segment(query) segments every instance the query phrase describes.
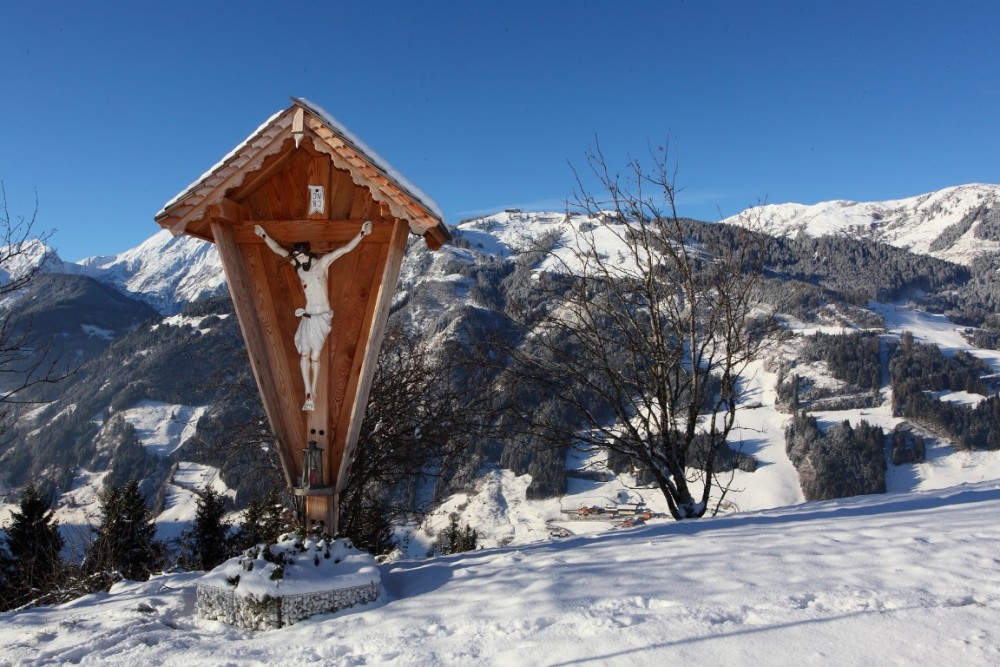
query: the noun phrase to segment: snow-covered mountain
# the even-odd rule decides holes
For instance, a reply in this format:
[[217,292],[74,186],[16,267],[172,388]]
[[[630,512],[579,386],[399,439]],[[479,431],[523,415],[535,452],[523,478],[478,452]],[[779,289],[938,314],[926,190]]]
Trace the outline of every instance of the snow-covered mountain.
[[[630,473],[612,474],[597,456],[571,451],[560,464],[567,478],[565,494],[529,500],[530,477],[484,458],[477,477],[450,494],[423,523],[406,527],[404,558],[382,565],[383,599],[363,609],[318,617],[278,632],[252,634],[193,618],[193,574],[165,575],[55,607],[0,615],[0,661],[42,665],[90,659],[118,665],[151,658],[170,664],[214,664],[218,662],[436,664],[656,663],[677,660],[743,664],[749,652],[769,655],[770,662],[919,663],[929,655],[970,664],[996,664],[997,644],[991,634],[1000,600],[994,555],[1000,540],[993,516],[1000,502],[1000,451],[961,449],[928,430],[925,460],[895,465],[886,449],[886,494],[806,504],[798,473],[788,455],[784,432],[792,414],[778,398],[782,373],[823,392],[808,408],[824,428],[864,421],[890,432],[906,420],[893,411],[888,346],[905,332],[952,355],[965,350],[1000,373],[1000,352],[971,344],[967,328],[907,303],[879,304],[839,296],[833,262],[826,262],[823,288],[807,317],[785,316],[786,335],[752,368],[736,434],[759,464],[755,472],[736,470],[725,519],[677,523],[655,517],[649,526],[624,531],[610,521],[584,521],[570,515],[578,507],[640,501],[661,514],[666,504],[658,490],[640,487]],[[74,455],[73,483],[63,486],[57,514],[70,545],[77,549],[95,518],[96,494],[118,449],[131,443],[151,458],[185,455],[185,443],[213,408],[211,394],[194,394],[185,383],[218,360],[221,343],[239,340],[234,320],[219,310],[225,299],[214,299],[136,328],[103,326],[114,347],[74,378],[65,395],[22,415],[30,447],[0,455],[5,472],[42,451],[62,448]],[[511,210],[462,222],[453,244],[433,253],[416,241],[405,259],[392,317],[436,340],[478,336],[500,322],[516,253],[541,243],[557,257],[594,222],[581,217]],[[771,205],[761,210],[777,234],[852,235],[967,264],[1000,240],[1000,186],[970,185],[894,202]],[[165,316],[203,296],[224,293],[224,280],[214,248],[205,243],[160,232],[132,251],[72,264],[49,259],[48,271],[85,274],[152,304]],[[864,331],[879,341],[875,387],[866,386],[863,405],[853,405],[850,385],[833,378],[827,361],[804,358],[811,336]],[[234,496],[216,469],[179,458],[163,475],[159,537],[174,538],[193,520],[195,491],[209,485]],[[453,514],[477,530],[485,551],[423,561]],[[815,267],[803,262],[775,278],[784,292],[810,285]],[[534,271],[566,268],[549,255],[530,266],[515,289],[530,289]],[[937,392],[941,401],[978,405],[989,397],[965,390]],[[0,504],[0,526],[12,506]],[[934,262],[909,259],[917,268]]]
[[838,200],[806,205],[793,203],[769,204],[749,209],[743,213],[723,221],[739,225],[748,220],[761,220],[771,235],[805,235],[815,237],[838,234],[886,243],[919,254],[925,254],[968,266],[976,256],[1000,249],[1000,185],[984,184],[971,184],[947,188],[934,192],[904,199],[867,203]]
[[[493,334],[504,321],[503,305],[517,252],[541,243],[569,262],[570,256],[563,253],[579,232],[594,230],[594,221],[579,216],[511,210],[466,221],[456,226],[455,243],[432,253],[419,240],[412,244],[403,266],[393,309],[398,322],[437,340]],[[233,321],[208,310],[165,320],[134,333],[100,369],[115,368],[115,378],[87,380],[100,389],[82,388],[38,417],[38,430],[79,410],[76,420],[87,429],[110,429],[116,415],[133,426],[147,452],[182,452],[185,435],[205,412],[207,398],[194,398],[192,392],[174,390],[211,363],[195,358],[188,366],[157,359],[224,339],[239,339]],[[979,238],[994,225],[993,204],[1000,196],[1000,186],[975,185],[949,189],[912,199],[872,204],[831,203],[808,208],[790,204],[769,206],[763,213],[774,214],[776,232],[853,235],[964,257],[997,242]],[[445,502],[428,523],[411,531],[411,554],[424,553],[453,512],[460,511],[482,531],[484,545],[520,544],[548,537],[551,521],[567,508],[594,503],[607,504],[636,481],[626,474],[598,484],[584,476],[570,479],[562,499],[525,502],[530,475],[501,467],[497,458],[485,461],[480,478]],[[172,314],[195,299],[225,292],[223,273],[212,245],[160,231],[138,247],[116,256],[91,258],[78,264],[63,264],[63,271],[84,273],[154,305],[161,314]],[[783,430],[789,414],[775,401],[776,367],[795,363],[799,348],[787,342],[753,369],[753,406],[742,412],[739,432],[760,464],[756,472],[737,471],[730,508],[743,511],[797,504],[804,500],[796,472],[787,457]],[[933,489],[970,480],[1000,478],[1000,460],[993,453],[958,453],[945,442],[931,444],[927,461],[888,476],[888,490],[900,492]],[[919,340],[954,349],[973,349],[963,338],[959,326],[908,310],[882,309],[882,333],[889,338],[913,330]],[[861,328],[828,292],[822,313],[809,322],[789,320],[789,331],[794,341],[816,332],[846,332]],[[889,392],[883,391],[878,403],[863,409],[827,410],[821,416],[826,424],[865,420],[891,430],[902,420],[892,415]],[[144,415],[171,415],[177,439],[164,439]],[[513,289],[531,290],[531,271],[566,268],[550,257],[541,259]],[[153,399],[143,372],[171,380],[173,389]],[[795,373],[817,384],[824,381],[824,369],[799,364]],[[100,470],[81,469],[73,486],[88,484]],[[644,500],[660,511],[663,497],[647,489]],[[985,350],[974,351],[1000,372],[1000,360]],[[594,463],[567,459],[564,467],[571,472]],[[617,254],[612,233],[604,250],[611,258]],[[101,393],[114,380],[123,383],[114,393]],[[202,355],[216,361],[215,347]],[[952,237],[944,252],[935,249]]]
[[225,279],[217,252],[212,244],[188,236],[174,237],[166,230],[161,230],[137,247],[114,256],[91,257],[78,262],[92,276],[103,282],[114,285],[132,297],[145,301],[165,315],[174,314],[185,304],[207,296],[219,295],[225,291]]
[[[767,223],[767,231],[775,235],[803,234],[814,237],[837,234],[872,240],[967,265],[980,254],[1000,250],[1000,185],[974,184],[953,187],[911,198],[879,202],[830,201],[811,205],[788,203],[759,206],[724,221],[734,223],[758,216]],[[175,237],[163,229],[137,247],[117,255],[86,258],[77,263],[63,262],[53,250],[43,247],[47,271],[89,275],[151,305],[167,316],[176,312],[185,304],[205,296],[223,294],[226,283],[218,256],[213,245],[187,236]],[[465,222],[458,227],[473,251],[486,255],[506,258],[514,249],[524,249],[530,241],[547,233],[572,232],[588,221],[561,213],[542,213],[511,210]]]
[[59,256],[57,251],[40,240],[35,239],[16,245],[3,247],[0,251],[0,257],[4,257],[3,267],[0,271],[0,284],[4,284],[13,280],[17,280],[33,272],[44,273],[59,273],[75,275],[91,275],[92,271],[87,267],[77,263],[63,261]]
[[212,244],[188,236],[174,237],[166,230],[161,230],[138,246],[116,255],[95,256],[72,262],[63,260],[56,249],[40,241],[27,242],[8,260],[0,271],[0,282],[7,282],[34,270],[43,273],[81,275],[93,278],[120,291],[125,295],[147,303],[164,315],[173,315],[186,304],[204,297],[220,295],[225,292],[225,278],[217,251]]

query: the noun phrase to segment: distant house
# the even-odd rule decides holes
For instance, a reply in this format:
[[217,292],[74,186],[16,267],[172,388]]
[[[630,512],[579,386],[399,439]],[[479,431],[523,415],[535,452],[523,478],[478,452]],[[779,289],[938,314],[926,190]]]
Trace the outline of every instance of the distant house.
[[644,513],[649,513],[649,511],[642,502],[635,503],[621,503],[617,505],[616,510],[617,514],[623,516],[632,516],[641,515]]

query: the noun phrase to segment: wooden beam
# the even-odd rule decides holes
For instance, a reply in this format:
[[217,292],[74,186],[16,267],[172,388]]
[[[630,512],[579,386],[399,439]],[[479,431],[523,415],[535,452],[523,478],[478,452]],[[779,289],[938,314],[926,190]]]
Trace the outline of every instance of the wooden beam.
[[227,281],[237,317],[246,343],[253,373],[261,390],[264,409],[277,441],[277,449],[288,483],[292,486],[293,462],[288,454],[288,448],[294,439],[296,430],[290,425],[281,401],[274,398],[266,388],[274,388],[282,384],[280,369],[270,354],[271,343],[266,334],[268,323],[265,318],[258,317],[256,293],[265,288],[258,284],[255,290],[242,254],[227,224],[216,221],[212,221],[212,232],[227,275]]
[[214,239],[210,233],[203,233],[199,231],[198,232],[194,231],[189,228],[189,229],[179,232],[172,229],[170,231],[173,236],[187,235],[210,243],[214,243]]
[[292,135],[294,139],[296,149],[300,148],[301,141],[303,137],[304,129],[304,110],[302,107],[298,107],[294,114],[292,124]]
[[[306,420],[306,441],[316,441],[318,446],[323,452],[323,484],[333,487],[336,480],[331,471],[330,459],[331,455],[329,420],[329,406],[327,386],[328,363],[326,355],[321,355],[321,371],[318,377],[314,411],[303,413]],[[334,535],[337,522],[333,500],[332,495],[307,495],[304,500],[305,519],[308,524],[312,522],[321,523],[324,531]]]
[[353,393],[354,401],[350,408],[349,419],[345,442],[344,461],[341,466],[336,484],[337,493],[343,490],[347,483],[350,468],[365,412],[374,376],[377,360],[402,262],[408,236],[408,224],[402,220],[397,220],[393,227],[393,232],[382,274],[376,301],[366,338],[363,342],[364,355],[362,360],[356,389]]
[[430,250],[435,251],[439,249],[446,241],[451,236],[443,234],[439,231],[440,226],[429,229],[423,236],[426,244]]
[[[248,220],[235,227],[233,233],[239,244],[263,244],[263,240],[254,233],[254,225],[260,225],[278,242],[289,247],[297,241],[309,240],[317,251],[323,251],[322,244],[341,245],[353,239],[359,232],[364,221],[360,219],[346,220],[264,220],[260,221]],[[365,237],[364,243],[384,243],[389,241],[392,234],[393,226],[385,223],[373,224],[372,234]]]
[[[242,186],[247,174],[245,165],[233,166],[228,164],[220,169],[220,172],[228,172],[228,175],[212,187],[210,194],[194,195],[203,197],[200,201],[211,200],[229,195],[231,190]],[[286,140],[290,142],[290,130],[286,127],[268,140],[264,140],[263,145],[252,145],[247,147],[233,158],[233,163],[242,160],[246,163],[253,161],[247,155],[251,155],[254,160],[262,156],[266,157],[281,150],[282,146]],[[204,207],[195,204],[172,226],[184,230],[189,223],[207,213]],[[187,199],[182,203],[191,203]]]
[[238,225],[246,216],[247,211],[245,207],[233,200],[227,197],[223,197],[219,203],[208,206],[208,213],[210,220],[225,224],[230,227]]
[[[315,441],[323,453],[323,484],[332,487],[336,481],[331,471],[330,457],[332,448],[330,441],[332,434],[329,427],[330,413],[327,378],[329,371],[329,357],[323,353],[320,357],[320,371],[317,380],[314,411],[301,413],[306,421],[306,441]],[[321,523],[324,531],[334,535],[336,520],[332,495],[316,495],[304,497],[304,511],[307,528],[312,522]],[[326,344],[331,346],[329,339]]]

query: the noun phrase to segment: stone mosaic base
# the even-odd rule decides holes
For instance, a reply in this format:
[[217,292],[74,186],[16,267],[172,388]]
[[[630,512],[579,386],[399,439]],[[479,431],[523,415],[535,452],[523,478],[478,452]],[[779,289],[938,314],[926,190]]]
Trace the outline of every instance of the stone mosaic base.
[[364,585],[328,591],[282,596],[265,596],[262,600],[252,595],[240,596],[233,590],[198,584],[196,595],[196,613],[199,618],[220,621],[242,628],[256,630],[269,630],[291,625],[313,615],[332,612],[377,600],[380,592],[380,582],[375,581]]

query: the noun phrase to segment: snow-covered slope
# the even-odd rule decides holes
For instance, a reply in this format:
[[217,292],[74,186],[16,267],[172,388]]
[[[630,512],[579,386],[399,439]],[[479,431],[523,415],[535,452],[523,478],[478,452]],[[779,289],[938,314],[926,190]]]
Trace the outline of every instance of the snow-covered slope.
[[94,271],[86,266],[62,260],[59,256],[57,250],[36,239],[27,241],[22,244],[0,248],[0,257],[6,258],[0,271],[0,283],[4,283],[21,278],[33,271],[44,273],[61,273],[94,276]]
[[[863,203],[839,200],[807,205],[791,203],[762,205],[723,221],[738,224],[743,221],[760,219],[766,226],[766,231],[774,235],[795,235],[800,233],[815,237],[834,234],[844,234],[858,238],[876,240],[920,254],[927,254],[957,263],[968,264],[979,254],[1000,249],[1000,242],[983,238],[982,230],[977,237],[977,228],[985,224],[985,216],[1000,203],[1000,185],[973,184],[947,188],[931,193],[905,199]],[[951,235],[941,237],[951,227]]]
[[82,260],[79,264],[91,270],[95,278],[119,287],[123,291],[148,302],[164,314],[173,314],[186,303],[202,297],[220,294],[225,290],[225,279],[217,252],[212,244],[188,236],[174,237],[166,230],[161,230],[139,246],[115,256],[94,257]]
[[[508,470],[490,470],[484,474],[476,488],[447,498],[423,524],[399,533],[410,556],[423,556],[434,548],[434,537],[447,527],[450,515],[456,514],[479,534],[479,545],[487,548],[524,545],[558,535],[598,533],[616,529],[621,520],[578,521],[565,512],[584,506],[613,506],[624,494],[662,516],[651,520],[653,524],[671,523],[662,493],[655,488],[638,486],[631,474],[614,475],[604,469],[602,457],[570,451],[566,464],[570,474],[567,493],[555,499],[528,501],[524,496],[531,477],[515,475]],[[748,372],[749,389],[739,412],[733,442],[744,453],[754,456],[760,464],[755,472],[734,471],[732,485],[719,514],[726,515],[801,505],[805,502],[797,472],[787,456],[784,431],[790,416],[776,405],[776,376],[767,369],[768,359],[753,363]],[[886,481],[889,494],[924,492],[1000,479],[1000,451],[960,451],[946,442],[931,438],[926,462],[888,466]],[[887,336],[897,336],[908,330],[917,341],[937,345],[947,354],[962,348],[1000,371],[1000,352],[971,347],[961,336],[962,327],[940,316],[901,306],[876,306],[885,319]],[[815,415],[825,427],[847,420],[856,427],[862,420],[889,431],[905,420],[892,414],[891,391],[885,386],[880,404],[870,408],[817,411]],[[794,325],[790,332],[799,337],[819,331],[829,334],[850,333],[851,327],[829,324],[822,326]],[[794,344],[774,345],[769,355],[795,358]],[[811,371],[803,363],[796,370],[804,376],[818,372],[817,381],[824,379],[822,370]],[[983,400],[984,396],[968,395],[963,400]],[[577,477],[580,470],[591,474]]]
[[596,223],[595,219],[585,215],[550,212],[525,212],[515,208],[464,222],[457,227],[465,239],[482,253],[499,257],[509,257],[513,252],[550,251],[537,266],[538,270],[564,272],[579,272],[583,270],[580,258],[591,242],[598,248],[606,261],[612,264],[619,258],[625,260],[629,253],[623,229],[614,224],[605,226]]
[[[468,247],[449,246],[436,253],[427,252],[422,243],[407,256],[396,301],[413,324],[442,337],[452,333],[447,324],[455,319],[448,308],[486,309],[474,300],[469,287],[475,280],[471,266],[509,258],[513,252],[530,248],[540,238],[551,244],[571,244],[576,232],[591,228],[593,220],[561,213],[531,213],[511,210],[465,222],[458,229]],[[571,478],[568,497],[549,501],[526,502],[528,479],[500,469],[486,471],[478,485],[447,500],[427,524],[412,530],[410,555],[424,555],[453,511],[480,532],[482,546],[521,545],[548,538],[552,532],[607,530],[611,525],[558,525],[562,510],[579,506],[590,497],[606,502],[635,483],[625,475],[601,483]],[[854,233],[855,228],[904,244],[930,244],[945,229],[978,207],[990,207],[1000,193],[1000,186],[975,185],[953,188],[922,197],[877,204],[833,203],[814,207],[776,206],[789,234],[805,224],[807,233]],[[211,245],[188,238],[174,238],[163,230],[142,245],[118,256],[85,260],[80,266],[131,292],[140,292],[168,313],[197,295],[225,289],[217,255]],[[784,429],[788,416],[775,407],[774,376],[763,363],[755,365],[749,380],[753,386],[738,420],[743,452],[754,456],[761,464],[753,474],[737,471],[725,511],[753,511],[803,503],[797,475],[785,452]],[[1000,477],[1000,454],[981,451],[974,459],[943,446],[930,451],[929,462],[892,469],[888,484],[891,491],[923,490]],[[170,430],[143,415],[178,412],[183,423],[173,427],[179,433],[199,415],[200,406],[153,406],[143,404],[125,407],[125,418],[139,428],[141,441],[149,450],[174,451],[179,442],[157,440],[153,435]],[[927,334],[918,337],[948,349],[969,348],[954,324],[943,322],[934,330],[924,314],[899,308],[887,315],[889,333],[902,331],[896,321],[906,317]],[[886,393],[884,404],[868,411],[845,411],[824,415],[827,422],[864,420],[891,428],[900,420],[891,417]],[[644,502],[658,512],[666,512],[661,493],[653,489],[641,489]],[[600,242],[607,256],[614,257],[619,240],[612,235]],[[973,221],[966,236],[960,236],[951,249],[961,248],[982,221]],[[418,285],[436,285],[422,292],[422,300],[412,296]],[[971,237],[979,247],[989,247],[987,242]],[[540,267],[556,268],[549,257]],[[581,464],[571,460],[566,463],[571,471]],[[1000,372],[1000,360],[991,361]],[[90,473],[80,470],[81,481]]]
[[96,594],[56,607],[0,614],[0,663],[21,665],[96,664],[113,666],[255,664],[280,665],[651,665],[678,664],[745,665],[754,659],[773,666],[927,664],[996,665],[1000,660],[1000,640],[996,622],[1000,609],[996,554],[1000,548],[1000,486],[991,483],[935,492],[862,497],[696,522],[644,527],[607,534],[382,565],[383,599],[371,605],[315,617],[278,631],[250,632],[194,617],[194,574],[167,574],[143,583],[117,583],[109,593]]

